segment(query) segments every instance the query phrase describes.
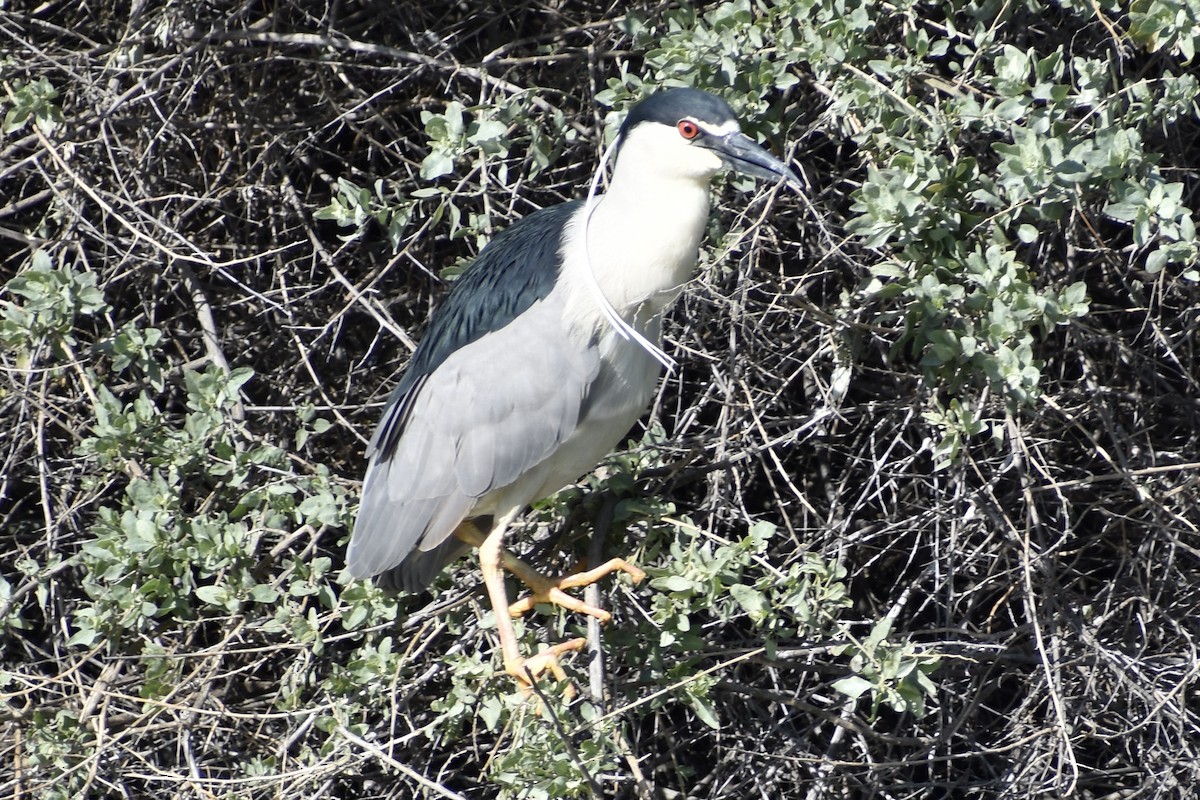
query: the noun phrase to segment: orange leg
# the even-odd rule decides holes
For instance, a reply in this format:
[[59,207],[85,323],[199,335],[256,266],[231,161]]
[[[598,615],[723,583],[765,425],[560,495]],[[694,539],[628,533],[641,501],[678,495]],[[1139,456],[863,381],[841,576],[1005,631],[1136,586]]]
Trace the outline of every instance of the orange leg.
[[[479,554],[482,574],[494,611],[505,671],[515,679],[525,695],[531,693],[533,684],[542,672],[548,671],[558,680],[565,680],[566,676],[559,662],[559,655],[582,648],[587,641],[581,637],[554,646],[528,659],[523,658],[520,654],[511,615],[508,611],[508,600],[504,583],[502,564],[504,560],[503,539],[506,527],[516,512],[498,520],[489,534],[484,538],[470,522],[460,526],[459,531],[469,529],[478,538]],[[472,544],[477,543],[469,539],[464,539]]]

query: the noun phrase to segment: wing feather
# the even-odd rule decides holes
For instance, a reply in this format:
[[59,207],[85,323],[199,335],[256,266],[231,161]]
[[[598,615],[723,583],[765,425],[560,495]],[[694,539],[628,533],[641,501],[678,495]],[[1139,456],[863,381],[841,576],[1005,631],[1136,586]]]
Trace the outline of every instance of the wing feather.
[[495,422],[488,420],[484,424],[476,425],[467,436],[456,441],[456,461],[455,468],[459,489],[466,495],[472,497],[481,497],[493,487],[497,471]]
[[[434,550],[455,556],[460,550],[442,545],[461,521],[477,512],[490,493],[514,487],[527,472],[550,456],[575,431],[590,386],[599,373],[599,351],[575,340],[564,328],[562,299],[552,294],[506,325],[456,350],[423,380],[415,397],[405,398],[407,416],[402,433],[387,450],[377,448],[372,455],[359,514],[347,558],[352,574],[363,578],[391,570],[389,582],[410,587],[420,582],[419,576],[436,574],[427,555],[406,561],[409,554]],[[528,490],[536,493],[545,476]],[[564,476],[564,483],[578,476]]]
[[369,461],[360,508],[347,556],[348,569],[357,577],[381,575],[384,582],[410,589],[424,585],[445,563],[463,551],[447,537],[464,518],[490,513],[488,496],[502,492],[522,500],[521,488],[535,492],[546,484],[546,475],[537,476],[537,486],[513,488],[528,472],[553,454],[579,425],[590,386],[599,372],[599,354],[592,344],[573,341],[564,321],[562,299],[555,291],[560,273],[560,252],[570,220],[583,206],[575,201],[536,212],[498,235],[459,279],[436,315],[396,388],[366,451]]

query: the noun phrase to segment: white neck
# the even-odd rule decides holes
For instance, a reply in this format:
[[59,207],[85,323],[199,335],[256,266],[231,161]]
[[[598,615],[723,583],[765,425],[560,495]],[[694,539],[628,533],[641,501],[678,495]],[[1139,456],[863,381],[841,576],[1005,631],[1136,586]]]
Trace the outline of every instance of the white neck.
[[641,306],[643,313],[656,314],[672,302],[694,272],[710,206],[708,176],[667,176],[654,164],[641,164],[636,156],[623,153],[615,170],[609,192],[597,200],[588,226],[588,248],[592,271],[599,286],[617,311],[631,320]]

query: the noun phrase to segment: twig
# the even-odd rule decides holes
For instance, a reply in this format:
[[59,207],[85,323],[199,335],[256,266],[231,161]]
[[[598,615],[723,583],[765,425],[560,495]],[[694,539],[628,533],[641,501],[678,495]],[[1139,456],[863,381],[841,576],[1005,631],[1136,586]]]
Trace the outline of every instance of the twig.
[[[592,700],[602,711],[605,707],[605,658],[602,637],[601,621],[589,615],[587,621],[589,661],[589,692]],[[604,562],[605,543],[611,524],[615,507],[615,498],[607,496],[597,516],[589,544],[588,565],[597,565]],[[587,604],[595,608],[602,608],[602,596],[598,583],[591,583],[584,589],[584,599]]]
[[357,745],[382,763],[393,768],[423,787],[451,800],[466,800],[466,798],[440,784],[425,777],[374,745],[348,730],[340,722],[336,728],[337,732],[347,740]]

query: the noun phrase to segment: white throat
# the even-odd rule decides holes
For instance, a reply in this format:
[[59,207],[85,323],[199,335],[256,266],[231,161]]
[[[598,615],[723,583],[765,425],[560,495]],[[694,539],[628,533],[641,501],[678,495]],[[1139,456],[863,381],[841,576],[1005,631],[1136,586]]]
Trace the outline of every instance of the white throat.
[[613,307],[626,318],[647,306],[655,315],[672,303],[694,272],[710,208],[709,181],[712,173],[680,174],[646,157],[652,153],[625,147],[619,159],[608,192],[596,200],[587,227],[588,236],[587,247],[595,280]]
[[581,291],[569,292],[565,314],[572,330],[587,337],[599,334],[623,339],[671,369],[675,364],[659,347],[661,313],[672,304],[694,272],[709,210],[709,180],[722,164],[713,153],[678,142],[675,131],[662,125],[643,130],[640,125],[623,144],[608,193],[597,198],[595,191],[609,153],[598,168],[585,206],[568,227],[563,278]]

